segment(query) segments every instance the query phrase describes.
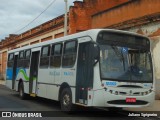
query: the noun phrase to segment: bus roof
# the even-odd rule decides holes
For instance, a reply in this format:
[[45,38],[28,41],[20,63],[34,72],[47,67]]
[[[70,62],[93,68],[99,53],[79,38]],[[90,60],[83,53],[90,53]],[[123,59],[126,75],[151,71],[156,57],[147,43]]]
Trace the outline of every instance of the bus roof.
[[126,31],[111,29],[91,29],[89,30],[73,34],[58,38],[43,42],[31,45],[26,46],[19,48],[8,51],[8,53],[11,53],[20,51],[32,48],[41,47],[41,46],[55,43],[69,40],[82,37],[84,36],[88,36],[92,38],[94,40],[96,40],[97,36],[97,34],[101,31],[112,32],[121,33],[128,34],[132,35],[139,36],[147,38],[148,37],[135,33]]

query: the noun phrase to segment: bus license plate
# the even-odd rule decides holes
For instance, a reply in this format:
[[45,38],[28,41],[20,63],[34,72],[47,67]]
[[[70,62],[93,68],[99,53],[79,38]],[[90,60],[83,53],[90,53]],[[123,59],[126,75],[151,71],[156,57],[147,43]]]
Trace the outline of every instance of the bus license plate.
[[136,98],[126,98],[126,103],[135,103],[136,102]]

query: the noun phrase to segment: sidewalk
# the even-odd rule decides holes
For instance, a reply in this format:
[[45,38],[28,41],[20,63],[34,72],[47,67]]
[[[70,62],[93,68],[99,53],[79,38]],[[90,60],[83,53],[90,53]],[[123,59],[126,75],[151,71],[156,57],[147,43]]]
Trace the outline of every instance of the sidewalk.
[[5,80],[0,80],[0,84],[5,85]]

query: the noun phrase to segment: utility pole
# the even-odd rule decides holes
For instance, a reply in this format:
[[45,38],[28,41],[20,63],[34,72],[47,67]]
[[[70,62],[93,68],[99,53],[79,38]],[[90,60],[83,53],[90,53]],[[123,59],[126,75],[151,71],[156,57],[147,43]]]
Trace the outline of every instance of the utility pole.
[[68,35],[67,34],[67,14],[68,10],[67,12],[68,8],[67,10],[68,6],[68,0],[64,0],[65,4],[65,14],[64,27],[64,36]]

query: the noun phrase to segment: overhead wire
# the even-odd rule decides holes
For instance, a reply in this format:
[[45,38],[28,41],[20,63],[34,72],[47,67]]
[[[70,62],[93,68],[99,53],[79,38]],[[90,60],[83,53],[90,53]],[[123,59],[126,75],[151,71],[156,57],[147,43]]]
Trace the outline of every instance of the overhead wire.
[[14,34],[15,34],[21,31],[31,24],[32,23],[42,15],[52,4],[56,2],[56,0],[53,0],[43,11],[30,22],[26,25],[20,29],[15,32]]

